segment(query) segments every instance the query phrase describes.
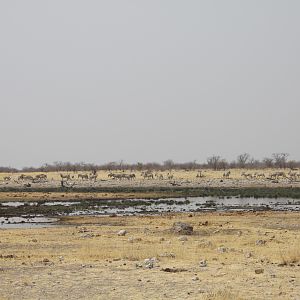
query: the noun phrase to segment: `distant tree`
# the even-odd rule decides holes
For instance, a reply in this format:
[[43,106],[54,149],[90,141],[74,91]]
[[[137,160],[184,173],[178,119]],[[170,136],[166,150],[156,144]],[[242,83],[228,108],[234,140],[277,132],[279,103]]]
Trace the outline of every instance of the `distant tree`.
[[238,167],[243,168],[245,168],[247,163],[248,163],[250,159],[250,155],[248,153],[245,153],[238,155],[237,159],[237,163]]
[[220,156],[214,155],[208,158],[207,159],[207,163],[208,167],[214,170],[218,170],[220,167],[220,163],[222,160],[222,158]]
[[263,162],[264,166],[268,168],[272,168],[274,166],[273,163],[274,162],[272,158],[268,158],[266,156],[263,160]]
[[252,157],[253,158],[250,158],[247,164],[249,167],[249,168],[256,169],[260,167],[261,165],[260,161]]
[[279,168],[286,168],[287,166],[287,159],[289,155],[288,153],[273,153],[272,155],[273,157],[275,166]]
[[171,170],[174,166],[174,161],[170,159],[169,159],[165,161],[164,160],[163,164],[165,168]]
[[219,163],[219,164],[218,168],[221,169],[226,170],[229,166],[228,161],[227,163],[226,159],[221,159]]
[[295,160],[291,160],[287,162],[287,167],[291,169],[293,169],[297,168],[297,162]]
[[138,162],[136,166],[136,168],[139,172],[140,171],[143,169],[143,163],[139,162]]
[[185,169],[192,170],[193,170],[197,169],[197,165],[198,167],[196,160],[193,161],[180,164],[178,164],[178,168],[180,169],[181,167]]

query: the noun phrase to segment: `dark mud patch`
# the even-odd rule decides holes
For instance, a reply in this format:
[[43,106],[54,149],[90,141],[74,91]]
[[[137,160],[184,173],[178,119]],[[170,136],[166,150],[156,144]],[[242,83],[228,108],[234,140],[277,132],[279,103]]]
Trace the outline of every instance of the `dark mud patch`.
[[134,198],[136,193],[144,193],[143,198],[149,199],[147,194],[151,194],[150,198],[169,198],[192,197],[225,197],[230,196],[232,197],[237,196],[243,198],[280,198],[284,197],[294,199],[300,199],[300,187],[180,187],[176,186],[168,187],[153,186],[149,187],[128,187],[116,186],[114,187],[76,187],[68,189],[69,188],[49,187],[31,187],[27,188],[21,187],[0,187],[0,192],[27,192],[60,193],[64,192],[66,193],[70,192],[75,193],[111,193],[116,194],[121,193],[132,194],[127,198]]
[[[54,201],[42,200],[35,202],[1,202],[0,207],[0,218],[14,218],[23,217],[26,219],[18,223],[34,223],[26,220],[32,216],[47,217],[82,216],[86,215],[91,216],[107,216],[154,215],[169,213],[192,212],[200,212],[215,211],[222,212],[263,211],[300,211],[300,200],[285,198],[242,198],[238,196],[234,197],[226,196],[228,197],[197,197],[175,198],[151,199],[90,199],[71,201]],[[2,222],[2,224],[11,224],[13,223]]]

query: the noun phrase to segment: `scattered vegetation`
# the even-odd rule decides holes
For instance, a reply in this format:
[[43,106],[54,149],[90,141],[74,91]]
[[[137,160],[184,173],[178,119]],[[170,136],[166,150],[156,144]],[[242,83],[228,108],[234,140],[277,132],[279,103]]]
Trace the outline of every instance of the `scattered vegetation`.
[[234,294],[229,291],[225,290],[220,290],[218,291],[214,291],[209,293],[201,298],[204,300],[243,300],[236,294]]
[[208,158],[205,163],[198,163],[196,160],[183,163],[177,163],[169,159],[162,163],[152,162],[145,163],[139,162],[131,164],[126,163],[122,160],[118,162],[111,162],[100,165],[89,163],[79,162],[81,163],[61,162],[55,162],[51,164],[47,163],[39,167],[26,167],[22,169],[18,169],[10,167],[0,167],[0,172],[57,172],[70,171],[68,172],[87,171],[91,171],[104,170],[108,171],[121,170],[129,170],[133,171],[152,170],[160,171],[171,170],[187,170],[206,169],[221,170],[239,168],[257,169],[270,168],[300,168],[300,161],[288,160],[289,154],[287,153],[273,153],[271,157],[267,157],[261,160],[262,161],[253,158],[247,153],[243,153],[238,156],[236,160],[230,162],[218,155],[214,155]]
[[285,251],[281,252],[281,263],[279,264],[286,266],[293,264],[298,263],[300,262],[300,250],[298,247],[295,247],[287,249]]

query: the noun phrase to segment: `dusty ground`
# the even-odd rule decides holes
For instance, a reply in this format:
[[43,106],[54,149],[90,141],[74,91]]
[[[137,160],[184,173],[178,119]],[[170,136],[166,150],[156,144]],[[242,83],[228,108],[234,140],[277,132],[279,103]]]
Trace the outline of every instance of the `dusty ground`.
[[[168,215],[157,217],[79,217],[63,219],[63,226],[39,229],[0,229],[0,299],[7,299],[300,299],[300,213],[286,213],[264,212],[262,213],[209,213]],[[179,236],[167,230],[177,221],[189,222],[194,228],[194,233],[184,241],[179,240]],[[153,269],[145,268],[144,259],[156,257]],[[177,272],[164,272],[163,268],[177,268]],[[122,228],[128,233],[124,236],[116,235]],[[206,260],[207,266],[199,266],[202,260]],[[256,274],[255,270],[260,270],[264,273]]]

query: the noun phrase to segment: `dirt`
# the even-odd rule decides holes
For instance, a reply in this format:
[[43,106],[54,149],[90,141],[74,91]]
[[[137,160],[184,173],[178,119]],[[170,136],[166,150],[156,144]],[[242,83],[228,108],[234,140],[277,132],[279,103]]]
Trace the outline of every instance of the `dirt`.
[[[59,227],[24,229],[0,229],[0,299],[299,299],[300,291],[300,212],[237,212],[235,213],[219,213],[167,214],[162,216],[128,217],[64,217]],[[175,222],[184,222],[193,226],[193,234],[184,239],[169,230]],[[116,234],[121,230],[126,230],[127,234],[121,237]],[[180,270],[180,272],[167,272],[163,270]]]

